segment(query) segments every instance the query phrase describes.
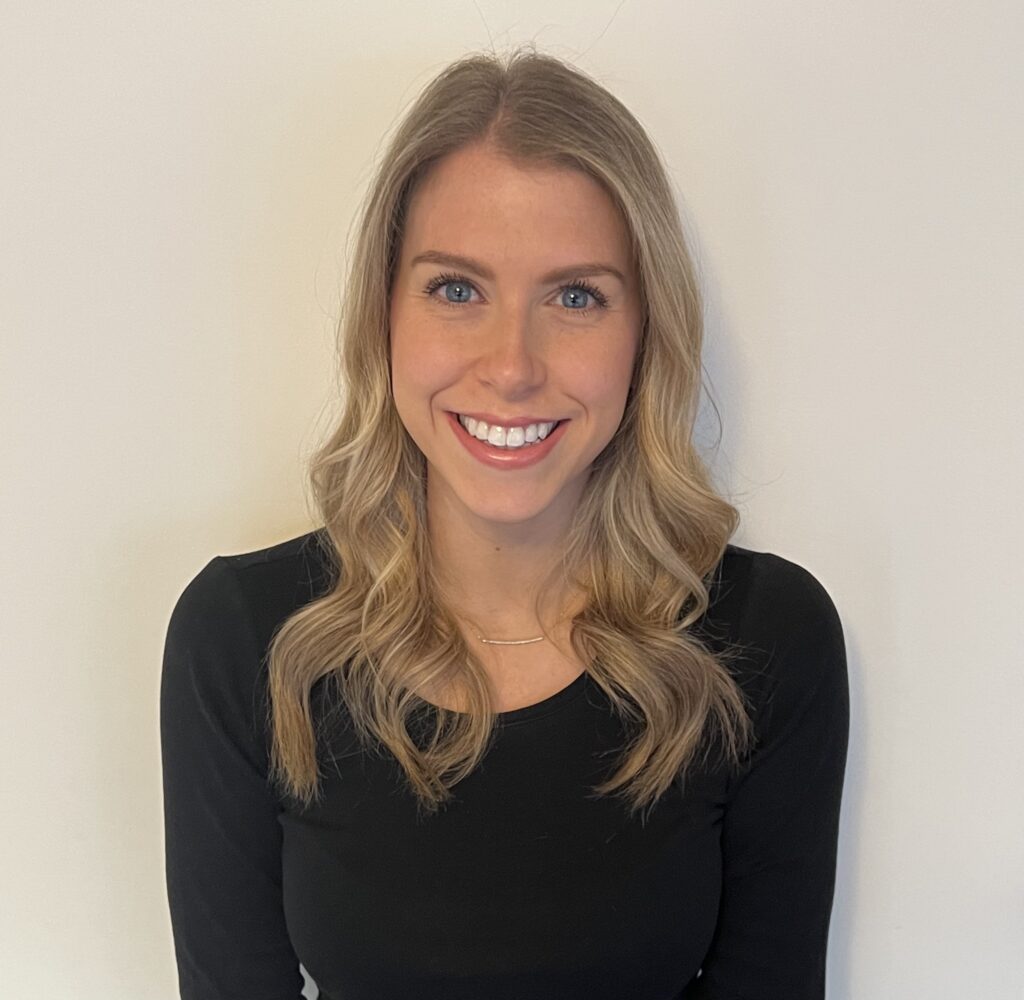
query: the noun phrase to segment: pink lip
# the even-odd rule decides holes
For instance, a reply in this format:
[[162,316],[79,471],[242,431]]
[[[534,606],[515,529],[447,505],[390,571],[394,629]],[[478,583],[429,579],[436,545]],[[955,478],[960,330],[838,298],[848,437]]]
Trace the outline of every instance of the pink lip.
[[530,416],[519,416],[507,418],[502,418],[494,414],[464,411],[459,411],[463,417],[470,417],[478,421],[483,421],[489,425],[495,425],[503,427],[524,427],[530,424],[551,423],[557,422],[557,418]]
[[[563,421],[541,442],[515,449],[508,449],[492,446],[470,435],[460,423],[454,413],[446,412],[454,433],[470,454],[482,463],[496,469],[508,470],[525,468],[536,464],[544,459],[558,443],[570,421]],[[537,423],[542,421],[531,420],[527,422]]]

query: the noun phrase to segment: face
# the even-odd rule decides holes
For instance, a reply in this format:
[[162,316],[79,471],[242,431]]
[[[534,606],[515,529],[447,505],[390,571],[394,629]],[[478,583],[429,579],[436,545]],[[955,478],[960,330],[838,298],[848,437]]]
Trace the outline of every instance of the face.
[[593,179],[577,170],[513,163],[484,145],[461,148],[435,165],[412,198],[390,301],[390,340],[393,393],[400,419],[426,458],[428,508],[451,510],[458,519],[537,527],[566,524],[581,496],[593,460],[608,444],[621,422],[640,336],[641,308],[626,226],[609,194]]

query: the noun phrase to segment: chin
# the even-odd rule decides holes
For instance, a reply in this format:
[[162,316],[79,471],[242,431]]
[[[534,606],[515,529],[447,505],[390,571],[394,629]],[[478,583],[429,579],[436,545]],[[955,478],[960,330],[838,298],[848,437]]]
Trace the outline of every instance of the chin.
[[511,525],[525,523],[532,521],[543,515],[548,508],[548,505],[534,503],[519,505],[502,504],[496,505],[465,503],[466,508],[476,517],[483,521],[499,524]]

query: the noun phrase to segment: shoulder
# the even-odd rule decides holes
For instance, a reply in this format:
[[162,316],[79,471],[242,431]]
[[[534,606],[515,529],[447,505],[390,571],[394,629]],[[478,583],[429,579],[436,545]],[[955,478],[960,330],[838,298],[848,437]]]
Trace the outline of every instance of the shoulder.
[[250,588],[253,584],[268,585],[291,598],[311,600],[321,592],[332,574],[331,548],[325,529],[319,528],[266,547],[234,554],[216,556],[232,574],[236,575],[244,588]]
[[729,666],[750,701],[757,729],[763,739],[809,709],[827,711],[840,720],[847,712],[847,667],[844,632],[837,606],[823,583],[807,567],[779,555],[728,544],[709,585],[710,602],[703,625],[708,635],[739,653]]
[[802,565],[774,553],[754,550],[729,544],[714,574],[711,590],[710,618],[728,618],[743,632],[764,641],[785,644],[797,638],[805,641],[814,634],[830,637],[842,629],[838,611],[830,595],[820,580]]
[[175,613],[187,613],[194,618],[216,618],[226,625],[229,618],[247,626],[251,632],[253,642],[262,652],[278,626],[294,612],[326,591],[331,583],[333,572],[329,543],[322,527],[269,546],[243,552],[215,555],[190,581],[179,599]]
[[219,717],[224,725],[230,718],[238,731],[250,736],[261,728],[265,655],[274,632],[293,612],[319,595],[329,584],[331,572],[325,537],[319,529],[255,551],[213,556],[188,582],[176,600],[168,623],[163,660],[162,687],[165,704],[177,706],[176,712],[186,712],[190,703],[198,702],[203,713]]

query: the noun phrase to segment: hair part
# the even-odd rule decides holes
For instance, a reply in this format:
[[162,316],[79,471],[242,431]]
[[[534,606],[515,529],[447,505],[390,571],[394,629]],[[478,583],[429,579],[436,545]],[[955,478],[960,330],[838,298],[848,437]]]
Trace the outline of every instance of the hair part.
[[[446,602],[426,531],[426,461],[399,419],[391,391],[388,309],[408,207],[426,173],[445,156],[472,143],[485,142],[516,161],[581,170],[600,182],[615,201],[629,231],[643,312],[641,338],[621,425],[593,466],[558,564],[541,587],[537,610],[560,581],[573,581],[586,595],[586,604],[571,620],[571,646],[626,725],[629,738],[614,773],[591,791],[621,796],[633,812],[648,808],[713,745],[736,764],[750,744],[750,723],[742,693],[727,665],[738,650],[711,652],[690,629],[709,607],[707,580],[739,523],[738,510],[716,492],[692,439],[701,389],[702,299],[665,168],[641,125],[622,103],[583,72],[526,44],[506,55],[472,54],[449,66],[429,83],[407,111],[386,147],[363,205],[337,332],[345,404],[338,424],[310,461],[310,483],[336,573],[328,591],[295,612],[276,630],[268,650],[272,776],[287,793],[309,805],[321,796],[317,727],[310,696],[320,680],[328,683],[364,746],[394,755],[422,809],[433,813],[485,756],[494,734],[493,692],[483,663],[467,644]],[[466,712],[436,708],[433,727],[419,728],[420,690],[459,690]]]

